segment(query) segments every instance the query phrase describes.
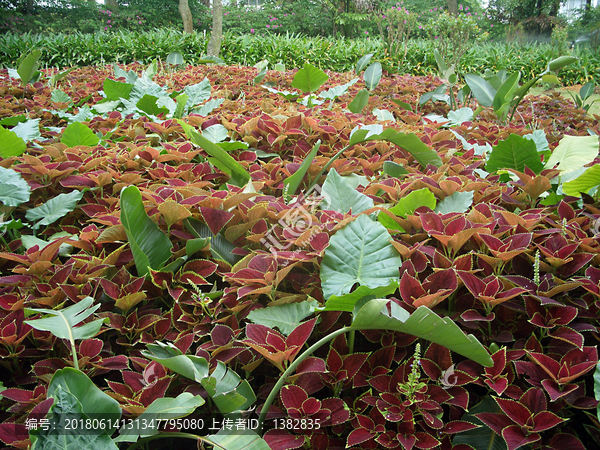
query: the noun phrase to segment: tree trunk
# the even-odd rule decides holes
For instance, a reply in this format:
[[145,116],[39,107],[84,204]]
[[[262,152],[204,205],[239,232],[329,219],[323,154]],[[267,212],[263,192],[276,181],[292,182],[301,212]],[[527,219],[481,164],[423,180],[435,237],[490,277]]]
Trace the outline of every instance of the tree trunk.
[[119,8],[119,4],[118,6],[117,0],[105,0],[104,2],[106,7],[110,10],[113,11],[117,11]]
[[222,39],[222,15],[223,11],[222,0],[213,0],[212,15],[212,28],[211,37],[207,49],[207,54],[210,56],[218,57],[220,50],[221,43]]
[[447,4],[448,8],[448,12],[452,15],[457,15],[458,13],[458,7],[457,0],[448,0]]
[[184,29],[184,33],[193,33],[193,23],[191,11],[189,7],[188,0],[179,0],[179,11],[182,18]]
[[586,0],[585,10],[588,11],[590,11],[592,3],[592,0]]

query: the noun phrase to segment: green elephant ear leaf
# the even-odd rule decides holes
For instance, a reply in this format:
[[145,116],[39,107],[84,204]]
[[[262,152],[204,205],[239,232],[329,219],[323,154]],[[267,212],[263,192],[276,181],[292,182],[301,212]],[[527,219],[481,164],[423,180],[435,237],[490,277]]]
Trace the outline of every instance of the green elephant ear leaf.
[[270,328],[277,328],[286,336],[290,334],[296,327],[300,325],[303,320],[315,312],[320,304],[315,300],[306,301],[268,307],[260,309],[255,309],[250,312],[247,317],[252,322],[266,326]]
[[25,141],[17,135],[14,131],[8,130],[1,126],[0,127],[0,157],[5,158],[9,158],[13,156],[19,156],[25,152],[27,148]]
[[485,167],[486,171],[491,172],[495,172],[500,169],[513,169],[523,173],[526,166],[538,175],[544,168],[537,150],[535,143],[530,140],[515,134],[511,134],[506,140],[500,142],[494,146],[489,159]]
[[[47,418],[52,425],[30,431],[31,446],[32,450],[78,450],[83,449],[106,450],[118,450],[117,446],[108,434],[93,430],[83,430],[75,428],[71,424],[92,419],[83,412],[82,405],[73,394],[59,385],[52,394],[48,393],[48,397],[53,397],[54,401],[48,413]],[[120,407],[118,416],[108,417],[111,422],[118,421],[120,417]],[[93,418],[97,418],[95,413]],[[68,423],[65,418],[69,419]]]
[[[66,368],[56,371],[48,387],[48,397],[54,397],[59,389],[61,389],[74,395],[81,407],[81,412],[86,415],[101,419],[111,419],[111,424],[116,424],[121,415],[121,408],[118,402],[98,388],[84,373],[76,369],[67,366]],[[95,433],[103,432],[111,436],[116,427],[109,426],[103,430],[94,430]]]
[[33,221],[40,220],[32,227],[36,229],[43,225],[49,225],[60,219],[76,208],[78,203],[84,195],[83,191],[75,190],[67,194],[61,194],[49,200],[45,203],[37,207],[27,210],[25,215],[28,220]]
[[401,263],[401,257],[391,243],[391,237],[384,226],[365,215],[360,215],[357,219],[347,225],[331,237],[329,246],[326,250],[322,261],[320,275],[324,298],[329,299],[332,295],[339,296],[349,293],[355,284],[362,285],[372,288],[383,286],[389,286],[391,281],[399,279],[399,267]]
[[419,337],[441,345],[474,361],[487,367],[493,366],[493,361],[484,346],[472,335],[467,335],[449,318],[442,318],[425,306],[421,306],[411,314],[396,303],[387,299],[374,299],[357,302],[353,313],[354,317],[351,327],[356,330],[377,329],[397,331]]
[[74,122],[67,126],[61,138],[60,142],[70,147],[80,146],[93,146],[97,145],[100,139],[94,133],[94,132],[81,122]]
[[164,234],[157,225],[146,213],[142,200],[141,194],[138,188],[134,186],[130,186],[122,189],[121,194],[121,222],[124,226],[134,259],[139,276],[144,276],[148,274],[150,268],[156,270],[161,268],[171,256],[171,252],[172,244],[167,235]]
[[0,167],[0,201],[6,206],[15,207],[30,200],[31,190],[29,185],[22,177],[20,173],[12,169]]
[[322,70],[315,67],[308,63],[305,63],[303,68],[296,73],[292,82],[292,87],[299,89],[305,93],[310,93],[314,92],[330,78]]
[[333,168],[329,173],[323,185],[322,192],[324,200],[320,205],[321,209],[328,210],[332,210],[343,213],[347,213],[351,211],[353,215],[359,214],[368,209],[372,208],[374,204],[373,200],[369,197],[353,188],[347,180],[339,175]]

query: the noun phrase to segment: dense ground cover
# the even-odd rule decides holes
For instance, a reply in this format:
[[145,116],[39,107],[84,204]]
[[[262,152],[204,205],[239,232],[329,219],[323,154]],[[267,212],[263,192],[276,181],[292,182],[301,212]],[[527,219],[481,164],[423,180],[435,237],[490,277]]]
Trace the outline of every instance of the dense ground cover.
[[[272,65],[280,61],[288,67],[300,67],[306,60],[319,67],[342,72],[352,70],[357,60],[365,54],[373,53],[388,71],[401,74],[426,75],[436,73],[436,63],[432,53],[437,44],[424,39],[409,39],[406,57],[401,52],[390,55],[377,37],[357,39],[310,37],[264,33],[257,35],[241,35],[226,32],[220,54],[227,64],[250,66],[267,59]],[[174,30],[163,29],[145,32],[131,32],[84,34],[20,35],[8,33],[0,37],[0,67],[14,67],[20,55],[32,48],[41,48],[41,67],[64,67],[136,62],[149,63],[157,57],[164,61],[171,52],[180,52],[188,64],[195,64],[205,55],[208,38],[201,34],[187,34]],[[482,73],[487,69],[496,70],[505,69],[510,72],[520,71],[527,77],[542,72],[547,62],[560,54],[549,44],[528,44],[480,43],[469,48],[457,66],[457,74]],[[561,82],[567,85],[582,84],[591,79],[600,77],[600,61],[598,54],[586,48],[573,50],[574,55],[580,58],[577,63],[567,67],[561,71]]]
[[[379,84],[351,72],[322,74],[307,67],[300,71],[267,71],[259,82],[257,69],[234,66],[165,67],[134,64],[125,68],[83,67],[50,84],[51,70],[27,87],[2,70],[0,89],[0,188],[4,233],[0,265],[1,441],[15,448],[51,448],[58,434],[69,448],[125,448],[141,436],[153,448],[196,448],[196,442],[163,438],[151,442],[154,426],[113,441],[109,435],[119,427],[101,421],[186,417],[197,421],[162,423],[161,431],[187,430],[230,449],[259,448],[321,448],[499,448],[598,449],[600,381],[596,381],[600,280],[600,211],[598,207],[598,120],[559,95],[527,97],[509,124],[500,124],[492,108],[484,108],[475,121],[450,110],[444,102],[418,104],[418,98],[441,84],[434,76],[385,75]],[[209,430],[207,425],[256,416],[272,401],[264,437],[237,429]],[[50,412],[47,418],[96,419],[85,433],[27,428]],[[297,90],[322,94],[301,103],[284,98]],[[352,103],[365,87],[370,87],[367,104],[357,114]]]

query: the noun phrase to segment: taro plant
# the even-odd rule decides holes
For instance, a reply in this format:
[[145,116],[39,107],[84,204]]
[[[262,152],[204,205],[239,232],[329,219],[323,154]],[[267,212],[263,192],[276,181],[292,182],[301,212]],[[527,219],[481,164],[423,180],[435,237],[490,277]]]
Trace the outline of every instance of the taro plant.
[[521,77],[520,71],[509,76],[504,70],[495,75],[489,71],[482,77],[478,75],[471,74],[465,75],[465,80],[480,105],[476,111],[475,117],[482,109],[482,107],[493,107],[494,112],[500,122],[504,122],[510,111],[509,121],[512,119],[520,103],[527,94],[528,91],[540,80],[549,81],[558,83],[557,77],[552,73],[577,61],[578,58],[571,56],[562,56],[549,62],[545,71],[535,77],[519,87],[518,83]]
[[598,101],[600,101],[600,99],[593,100],[588,102],[587,100],[594,94],[595,88],[595,84],[594,80],[590,80],[581,87],[578,93],[573,93],[569,91],[570,95],[571,95],[576,106],[583,109],[588,113],[592,105]]
[[[457,84],[459,80],[455,70],[455,65],[448,66],[442,55],[441,55],[437,49],[434,49],[434,55],[438,69],[438,76],[443,82],[443,84],[439,86],[433,91],[423,94],[419,99],[419,105],[422,105],[426,103],[430,100],[433,102],[438,101],[443,101],[451,106],[454,111],[458,108],[456,98],[453,89]],[[463,87],[459,93],[460,98],[463,98],[468,95],[469,91]],[[449,94],[446,93],[448,90]]]

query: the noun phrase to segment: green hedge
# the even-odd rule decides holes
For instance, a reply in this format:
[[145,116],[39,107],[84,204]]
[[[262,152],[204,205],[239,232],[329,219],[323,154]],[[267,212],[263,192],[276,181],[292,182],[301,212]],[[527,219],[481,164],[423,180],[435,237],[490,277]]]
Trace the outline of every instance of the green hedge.
[[[0,64],[4,67],[15,67],[16,61],[23,52],[35,47],[42,48],[42,67],[63,67],[89,65],[117,62],[124,63],[139,61],[146,63],[156,58],[165,59],[170,52],[177,51],[182,53],[187,63],[193,64],[205,54],[207,39],[202,33],[187,34],[174,30],[158,29],[153,31],[140,33],[130,32],[86,34],[22,35],[7,34],[0,37]],[[259,35],[236,35],[228,33],[224,37],[220,56],[228,63],[250,66],[266,58],[272,63],[283,62],[288,68],[301,67],[306,60],[325,69],[341,72],[352,70],[357,60],[366,53],[374,53],[387,70],[416,75],[430,74],[437,70],[433,56],[434,43],[424,40],[410,40],[407,58],[399,68],[400,56],[386,54],[378,39],[341,39],[268,34]],[[521,70],[525,79],[543,71],[548,61],[558,56],[550,45],[542,44],[512,45],[489,43],[474,46],[463,57],[457,73],[481,73],[486,69],[497,70],[506,69],[510,72]],[[600,56],[585,49],[573,52],[580,57],[579,62],[560,71],[560,80],[566,84],[583,83],[588,77],[600,77]]]

